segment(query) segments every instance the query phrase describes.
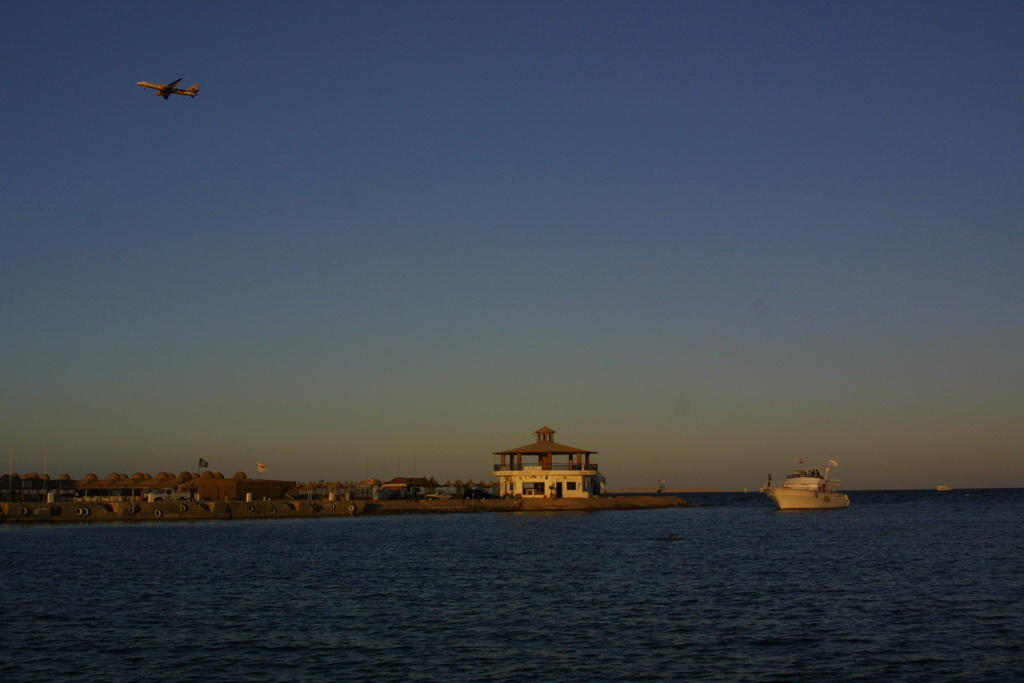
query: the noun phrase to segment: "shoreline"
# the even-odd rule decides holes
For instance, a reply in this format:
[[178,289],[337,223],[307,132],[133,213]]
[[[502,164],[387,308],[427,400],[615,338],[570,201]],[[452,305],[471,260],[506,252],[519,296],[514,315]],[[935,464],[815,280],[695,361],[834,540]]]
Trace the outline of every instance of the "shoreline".
[[0,503],[0,524],[44,523],[91,523],[98,522],[215,520],[369,516],[378,515],[428,514],[487,512],[575,512],[609,510],[635,510],[693,506],[677,496],[610,495],[595,498],[559,499],[488,499],[327,501],[318,500],[200,501],[127,501],[105,502],[63,501],[48,503]]
[[660,491],[656,487],[650,486],[623,488],[608,491],[608,495],[676,495],[688,493],[736,493],[743,492],[743,489],[726,489],[703,487],[681,488],[667,488]]

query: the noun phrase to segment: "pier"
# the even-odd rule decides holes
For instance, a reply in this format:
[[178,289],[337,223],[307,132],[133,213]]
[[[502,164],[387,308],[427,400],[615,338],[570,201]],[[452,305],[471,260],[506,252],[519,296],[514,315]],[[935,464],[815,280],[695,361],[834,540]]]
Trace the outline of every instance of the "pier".
[[43,502],[0,502],[0,524],[51,523],[146,522],[333,517],[349,517],[353,516],[490,512],[570,512],[612,510],[631,510],[690,506],[685,500],[674,496],[604,496],[584,499],[507,499],[375,500],[339,501],[317,500],[192,501],[160,501],[152,502],[137,500],[109,502],[75,501]]

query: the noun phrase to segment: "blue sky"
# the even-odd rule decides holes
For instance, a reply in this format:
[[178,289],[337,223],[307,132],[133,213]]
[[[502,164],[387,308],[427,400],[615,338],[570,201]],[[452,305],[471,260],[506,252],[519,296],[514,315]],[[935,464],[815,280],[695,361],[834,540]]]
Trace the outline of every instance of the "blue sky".
[[[596,451],[610,486],[756,487],[794,462],[840,460],[839,474],[849,488],[1024,486],[1024,230],[1024,5],[1017,2],[318,2],[42,3],[11,1],[0,6],[4,149],[0,168],[0,440],[18,472],[108,473],[194,470],[198,457],[228,474],[266,462],[281,479],[338,479],[424,475],[445,479],[488,478],[494,452],[523,444],[544,424],[564,443]],[[177,79],[202,85],[198,98],[160,99],[134,83]]]

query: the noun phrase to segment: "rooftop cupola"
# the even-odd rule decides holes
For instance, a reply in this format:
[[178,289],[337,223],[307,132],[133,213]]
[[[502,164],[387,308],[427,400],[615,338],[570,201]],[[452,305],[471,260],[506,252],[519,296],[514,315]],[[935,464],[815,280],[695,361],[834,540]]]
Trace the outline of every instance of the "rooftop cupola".
[[538,435],[538,442],[553,442],[553,436],[556,431],[546,426],[543,426],[534,433]]

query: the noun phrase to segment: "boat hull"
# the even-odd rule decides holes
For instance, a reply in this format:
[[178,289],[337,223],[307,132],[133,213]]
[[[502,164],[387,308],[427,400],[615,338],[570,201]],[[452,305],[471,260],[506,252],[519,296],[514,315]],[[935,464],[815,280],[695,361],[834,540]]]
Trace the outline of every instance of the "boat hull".
[[847,495],[831,491],[817,491],[785,488],[781,487],[778,488],[767,488],[763,491],[775,504],[781,510],[833,509],[849,507],[849,499]]

